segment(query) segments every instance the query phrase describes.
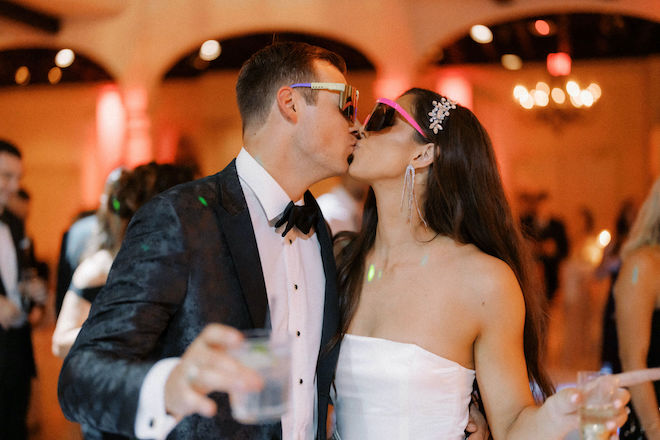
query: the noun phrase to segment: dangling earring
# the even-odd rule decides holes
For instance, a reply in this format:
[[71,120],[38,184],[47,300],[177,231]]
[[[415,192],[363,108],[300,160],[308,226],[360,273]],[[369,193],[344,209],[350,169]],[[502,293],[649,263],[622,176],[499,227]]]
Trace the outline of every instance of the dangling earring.
[[402,191],[401,204],[401,210],[404,206],[404,202],[406,193],[408,193],[408,200],[409,222],[412,221],[412,209],[413,203],[419,216],[419,217],[426,227],[429,227],[426,221],[423,217],[419,208],[414,191],[415,169],[410,163],[406,169],[404,177],[404,182]]

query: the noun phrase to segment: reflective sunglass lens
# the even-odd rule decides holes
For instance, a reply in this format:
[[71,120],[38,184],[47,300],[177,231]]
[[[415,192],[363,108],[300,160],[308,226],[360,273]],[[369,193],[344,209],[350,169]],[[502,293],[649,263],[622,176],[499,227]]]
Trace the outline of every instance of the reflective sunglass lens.
[[378,104],[374,109],[368,118],[366,122],[364,127],[365,131],[379,131],[385,128],[393,125],[393,117],[394,113],[393,109],[382,104]]

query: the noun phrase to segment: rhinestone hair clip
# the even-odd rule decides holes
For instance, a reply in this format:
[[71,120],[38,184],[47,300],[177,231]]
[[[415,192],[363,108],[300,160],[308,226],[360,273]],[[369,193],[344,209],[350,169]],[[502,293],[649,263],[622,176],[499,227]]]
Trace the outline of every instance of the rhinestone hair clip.
[[442,97],[440,101],[431,101],[434,106],[432,111],[428,113],[430,124],[429,129],[433,130],[434,134],[437,134],[439,130],[443,130],[442,123],[447,116],[449,116],[449,109],[456,109],[456,103],[448,98]]

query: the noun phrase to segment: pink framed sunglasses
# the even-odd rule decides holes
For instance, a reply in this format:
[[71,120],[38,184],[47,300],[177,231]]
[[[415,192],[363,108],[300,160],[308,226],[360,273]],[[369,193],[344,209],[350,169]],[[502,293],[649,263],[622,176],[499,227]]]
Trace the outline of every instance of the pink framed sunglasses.
[[410,114],[394,101],[384,98],[379,98],[373,110],[366,118],[364,124],[364,130],[367,131],[376,132],[394,125],[396,114],[397,113],[403,117],[423,138],[428,139],[419,125]]

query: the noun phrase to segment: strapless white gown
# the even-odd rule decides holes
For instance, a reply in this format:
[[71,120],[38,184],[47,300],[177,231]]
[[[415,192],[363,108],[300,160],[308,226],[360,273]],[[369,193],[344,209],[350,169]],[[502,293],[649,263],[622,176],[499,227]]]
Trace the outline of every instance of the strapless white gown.
[[474,370],[468,369],[455,362],[436,355],[414,344],[395,342],[390,340],[346,334],[342,341],[335,379],[336,392],[335,401],[337,432],[341,440],[425,440],[438,439],[445,440],[464,440],[464,429],[468,422],[470,397],[475,376]]

